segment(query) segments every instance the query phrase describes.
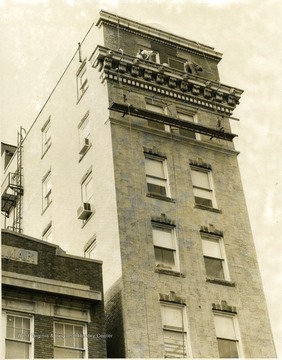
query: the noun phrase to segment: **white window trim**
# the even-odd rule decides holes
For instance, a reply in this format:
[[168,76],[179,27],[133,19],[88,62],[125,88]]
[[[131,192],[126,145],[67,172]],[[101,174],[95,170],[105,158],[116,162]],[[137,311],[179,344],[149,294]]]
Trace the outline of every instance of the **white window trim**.
[[[81,181],[81,199],[83,203],[91,203],[92,205],[92,201],[94,196],[94,191],[93,176],[92,167],[91,169],[87,171],[87,172],[84,176]],[[90,183],[91,181],[92,183],[92,195],[89,197],[91,198],[85,198],[86,185]]]
[[79,101],[81,97],[82,97],[87,90],[88,88],[88,80],[87,76],[83,81],[83,77],[86,73],[87,72],[86,59],[85,59],[80,66],[76,74],[77,88],[77,97]]
[[96,236],[91,242],[89,245],[87,245],[84,251],[84,257],[91,259],[95,259],[91,256],[91,252],[95,249],[97,245],[97,241]]
[[[48,239],[48,235],[49,237],[51,233],[52,235],[52,223],[51,224],[50,222],[44,230],[42,234],[42,240],[48,242],[49,242],[51,241],[46,240]],[[52,240],[51,242],[52,243]]]
[[51,135],[49,132],[49,136],[46,140],[45,137],[48,131],[50,131],[51,127],[51,117],[50,115],[48,119],[45,123],[41,130],[42,134],[42,154],[45,154],[50,147],[51,145]]
[[[83,322],[75,321],[70,321],[63,319],[55,319],[53,322],[53,329],[54,343],[53,341],[54,350],[55,352],[55,348],[69,349],[71,350],[84,351],[84,357],[82,358],[88,359],[88,350],[87,331],[87,324]],[[84,349],[82,350],[78,348],[63,346],[61,346],[55,345],[55,324],[57,323],[65,325],[78,326],[82,326],[83,330],[83,341]]]
[[[174,253],[175,268],[169,269],[168,269],[165,267],[163,267],[155,265],[155,266],[157,269],[174,271],[175,272],[179,272],[180,270],[179,252],[178,243],[176,235],[176,231],[175,227],[170,226],[165,224],[155,223],[157,222],[152,222],[152,238],[153,236],[153,229],[166,229],[171,230],[171,235],[174,246],[174,248],[169,249],[172,250]],[[154,237],[153,240],[153,245],[155,249],[155,247],[162,248],[159,246],[155,246],[154,241]],[[164,249],[167,247],[163,247]]]
[[[170,328],[165,326],[163,318],[162,319],[162,324],[163,334],[167,331],[174,331],[183,334],[185,342],[186,354],[186,358],[192,358],[192,351],[189,333],[189,329],[187,316],[186,307],[185,305],[178,304],[174,304],[169,302],[160,301],[161,309],[161,318],[162,316],[162,307],[166,307],[178,309],[181,309],[183,324],[182,322],[183,328],[179,330],[173,329]],[[164,356],[165,358],[165,353]]]
[[[155,99],[147,98],[145,99],[146,105],[146,109],[150,111],[153,111],[159,114],[165,115],[169,115],[168,112],[168,108],[161,100]],[[166,124],[164,124],[164,130],[160,130],[162,131],[171,132],[170,126]],[[161,109],[163,111],[161,112],[156,111],[153,109],[149,109],[150,106],[156,107]],[[152,119],[151,121],[153,121]]]
[[2,311],[2,334],[5,336],[2,336],[2,350],[3,354],[2,355],[2,359],[6,359],[6,344],[7,318],[8,315],[22,317],[29,318],[30,320],[30,341],[25,343],[29,343],[29,358],[34,360],[34,317],[29,314],[13,311]]
[[[231,281],[230,276],[227,258],[225,250],[224,238],[220,236],[204,234],[201,234],[202,240],[214,240],[218,241],[220,250],[221,258],[215,258],[222,260],[223,269],[224,275],[224,280],[229,281]],[[204,257],[208,257],[208,255],[205,255],[203,252],[203,255]],[[212,258],[211,255],[210,258]]]
[[[164,158],[158,156],[150,155],[146,153],[145,156],[145,160],[148,159],[155,161],[158,161],[162,163],[164,175],[164,178],[155,177],[146,173],[146,184],[150,183],[148,181],[149,178],[153,178],[163,180],[165,183],[166,194],[165,197],[170,198],[171,198],[170,187],[168,175],[167,162],[168,161]],[[148,189],[147,187],[147,192],[149,193]],[[146,171],[146,166],[145,168],[145,173]]]
[[[212,194],[211,198],[212,204],[212,208],[217,209],[217,203],[215,193],[214,183],[213,180],[212,171],[209,169],[202,168],[195,166],[191,165],[191,170],[200,172],[205,173],[208,175],[209,185],[210,185],[210,189],[204,188],[202,188],[193,184],[193,181],[192,183],[192,187],[198,189],[202,189],[206,191],[208,191]],[[192,179],[192,174],[191,177]],[[194,204],[197,205],[199,204]]]
[[[239,358],[243,358],[244,356],[244,355],[241,336],[239,327],[238,318],[236,314],[227,313],[220,311],[213,311],[213,314],[216,315],[228,318],[232,318],[234,328],[235,332],[236,339],[235,339],[237,347],[238,354]],[[216,339],[220,338],[223,339],[230,340],[234,340],[228,338],[218,337],[216,333],[216,327],[215,329]]]
[[[42,207],[44,211],[52,202],[52,183],[51,174],[51,170],[49,170],[43,178],[42,181]],[[48,193],[45,188],[46,188],[47,182],[45,182],[49,179],[51,183],[50,191],[49,189]],[[49,198],[50,196],[50,200]]]
[[[181,120],[180,116],[179,118],[179,113],[185,115],[189,116],[193,118],[193,122],[196,124],[198,124],[198,118],[197,113],[192,111],[187,111],[186,109],[178,108],[177,106],[177,110],[176,108],[178,118]],[[201,135],[195,131],[195,136],[196,140],[201,140]],[[185,121],[184,119],[183,121]],[[191,131],[193,131],[192,129]]]

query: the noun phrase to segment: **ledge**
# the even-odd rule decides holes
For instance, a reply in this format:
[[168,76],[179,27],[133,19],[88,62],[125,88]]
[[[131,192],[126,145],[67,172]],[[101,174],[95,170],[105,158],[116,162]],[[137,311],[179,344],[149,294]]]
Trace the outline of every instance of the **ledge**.
[[146,196],[151,198],[155,198],[156,199],[165,201],[170,202],[176,203],[176,200],[172,198],[163,196],[157,194],[151,193],[147,193]]
[[185,275],[184,274],[177,271],[170,270],[162,268],[155,268],[155,273],[163,274],[172,276],[177,277],[183,277],[184,279]]
[[220,214],[222,213],[222,210],[215,208],[210,207],[202,205],[195,204],[194,207],[194,208],[198,209],[205,210],[217,213],[221,213]]
[[50,293],[63,296],[69,296],[78,298],[82,298],[86,300],[91,300],[102,301],[102,295],[100,291],[95,291],[91,290],[89,286],[73,283],[61,281],[33,276],[22,274],[4,271],[2,271],[2,284],[16,287],[21,288],[29,289],[34,291],[38,291]]
[[235,287],[235,282],[230,281],[226,280],[219,279],[207,278],[206,277],[206,282],[208,282],[221,285],[232,287]]

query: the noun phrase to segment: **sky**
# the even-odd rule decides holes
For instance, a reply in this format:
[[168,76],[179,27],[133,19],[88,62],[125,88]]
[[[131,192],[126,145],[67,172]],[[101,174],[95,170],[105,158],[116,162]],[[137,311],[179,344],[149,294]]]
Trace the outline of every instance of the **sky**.
[[239,135],[235,142],[235,146],[240,152],[238,159],[259,263],[278,356],[282,358],[282,208],[282,136],[280,132],[282,108],[282,41],[282,0],[276,0],[89,0],[0,0],[0,67],[1,89],[0,124],[0,140],[6,143],[17,144],[17,132],[21,126],[28,130],[77,48],[78,44],[98,17],[98,13],[102,9],[142,23],[155,24],[165,27],[167,31],[213,47],[224,55],[219,65],[221,83],[244,90],[240,103],[233,115],[241,120],[232,122],[232,131]]

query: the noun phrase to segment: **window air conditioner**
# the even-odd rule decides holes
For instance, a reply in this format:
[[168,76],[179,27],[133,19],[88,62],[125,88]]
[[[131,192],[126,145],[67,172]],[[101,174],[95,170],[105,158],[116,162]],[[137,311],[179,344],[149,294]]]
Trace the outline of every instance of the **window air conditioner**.
[[89,139],[87,138],[86,137],[83,141],[82,147],[80,151],[79,152],[80,155],[83,155],[87,150],[90,146],[91,144]]
[[89,218],[89,217],[93,212],[91,208],[91,204],[89,203],[82,203],[82,205],[78,208],[77,213],[78,219],[85,220]]

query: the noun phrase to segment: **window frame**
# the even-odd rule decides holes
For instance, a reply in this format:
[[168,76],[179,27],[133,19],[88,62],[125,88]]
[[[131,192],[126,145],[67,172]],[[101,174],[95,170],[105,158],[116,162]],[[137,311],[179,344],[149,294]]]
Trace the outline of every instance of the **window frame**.
[[[198,123],[197,113],[192,111],[187,111],[186,109],[178,108],[177,106],[176,110],[178,119],[179,119],[183,121],[192,122],[196,124]],[[187,138],[195,139],[197,140],[201,140],[201,135],[195,131],[193,130],[184,129],[180,128],[174,128],[174,131],[172,132],[176,132],[176,129],[179,129],[178,134]],[[185,130],[186,131],[187,131],[194,135],[194,136],[185,135]],[[192,121],[184,117],[186,116],[192,119]],[[184,131],[184,133],[181,134],[181,131]],[[180,116],[184,115],[183,116],[183,117]]]
[[[179,272],[180,271],[180,267],[179,254],[178,245],[175,228],[176,227],[172,226],[155,222],[151,222],[152,228],[152,235],[154,251],[155,261],[155,269],[162,270],[166,270],[175,272]],[[154,230],[157,230],[155,229],[165,230],[169,230],[171,235],[171,241],[172,247],[170,248],[166,246],[161,246],[156,244],[156,237],[154,240]],[[157,264],[156,251],[155,253],[156,248],[159,249],[163,250],[165,249],[172,252],[174,261],[174,266],[172,267],[169,266],[164,264],[161,266],[162,264]]]
[[[179,357],[183,358],[192,357],[192,353],[191,349],[189,336],[188,331],[188,322],[187,318],[186,307],[184,304],[180,304],[162,301],[160,303],[161,317],[161,321],[163,333],[164,355],[163,357],[166,358],[173,357],[170,355],[173,355],[174,358]],[[173,354],[168,354],[166,347],[166,336],[170,334],[172,335],[175,334],[181,334],[183,337],[183,343],[182,348],[185,353],[180,354],[176,354],[182,356],[175,356],[175,353]],[[181,326],[171,326],[166,324],[166,320],[164,314],[166,309],[173,309],[181,311],[181,319],[182,323]],[[176,319],[176,316],[173,317]]]
[[[150,111],[163,115],[168,115],[168,110],[166,106],[160,101],[158,100],[147,99],[146,98],[145,103],[146,110]],[[152,120],[148,120],[147,123],[148,127],[167,132],[171,132],[170,127],[169,125],[156,122]],[[159,109],[160,111],[156,110]]]
[[[218,209],[216,200],[215,191],[212,173],[212,170],[197,166],[191,165],[190,164],[191,172],[191,178],[194,196],[195,206],[203,207],[209,209]],[[197,172],[206,174],[208,180],[209,188],[202,187],[198,185],[193,183],[193,172]],[[207,193],[212,194],[208,197],[202,197],[196,196],[197,191],[203,191]],[[200,203],[196,201],[197,197],[201,199],[207,200],[211,200],[211,205],[203,204]]]
[[[168,175],[167,162],[166,158],[160,157],[161,156],[152,155],[145,153],[145,172],[147,189],[147,193],[151,196],[153,196],[163,198],[171,198],[170,188],[169,183]],[[151,174],[147,174],[146,161],[147,160],[149,160],[158,162],[162,164],[163,173],[164,177],[163,178],[161,177],[155,176]],[[148,184],[157,185],[153,183],[151,183],[147,180],[152,179],[156,182],[158,181],[162,182],[166,185],[165,186],[161,186],[165,189],[165,195],[158,193],[153,192],[149,190]]]
[[[78,70],[76,74],[77,92],[77,97],[78,101],[80,100],[87,90],[89,85],[88,84],[88,79],[86,74],[87,72],[87,64],[86,59],[84,59]],[[85,75],[85,79],[84,77]]]
[[[89,111],[88,111],[81,120],[79,124],[78,125],[78,132],[79,150],[79,154],[80,160],[81,160],[89,149],[91,145],[90,141],[91,129],[89,115]],[[86,139],[89,140],[89,145],[86,149],[85,145],[85,141]],[[84,130],[87,129],[86,131]]]
[[[204,258],[219,260],[221,261],[222,268],[223,274],[223,279],[209,275],[207,271],[206,262],[205,264],[206,274],[207,278],[215,280],[218,280],[231,281],[230,276],[227,258],[225,250],[225,246],[223,237],[221,236],[211,235],[201,233],[203,256],[204,260],[206,259]],[[203,243],[204,241],[217,242],[219,251],[221,257],[217,257],[206,255],[205,254]]]
[[[34,338],[32,335],[34,332],[34,318],[32,315],[19,312],[9,311],[3,311],[3,316],[4,322],[3,320],[5,330],[5,334],[3,337],[3,356],[5,353],[5,359],[8,359],[7,350],[8,349],[7,342],[14,342],[27,344],[28,350],[28,357],[26,358],[33,359],[34,357]],[[16,338],[8,338],[7,334],[8,330],[8,316],[11,316],[23,319],[29,319],[29,338],[27,341],[21,340],[15,337]],[[14,332],[16,331],[16,327],[14,327]],[[26,357],[22,357],[20,358],[24,358]],[[23,334],[23,329],[22,332]]]
[[[43,211],[49,207],[52,202],[52,183],[51,174],[51,170],[49,170],[43,178],[42,181],[42,207]],[[49,184],[50,182],[50,186]]]
[[51,116],[49,116],[49,117],[45,123],[41,130],[42,136],[41,134],[42,140],[42,155],[43,155],[47,152],[50,147],[52,143],[51,140],[51,132],[50,134],[51,126]]
[[[238,356],[238,358],[240,358],[244,357],[243,352],[242,342],[240,332],[237,314],[220,311],[213,311],[215,333],[217,341],[219,356],[220,358],[224,358],[220,356],[220,351],[219,347],[218,340],[224,340],[236,343],[236,347]],[[235,338],[233,339],[226,337],[220,336],[219,337],[217,332],[216,319],[215,321],[216,316],[223,318],[227,318],[232,320],[232,323],[234,331]],[[231,357],[226,357],[229,358],[233,358]]]
[[[186,60],[184,59],[171,56],[168,56],[168,63],[169,67],[173,67],[172,68],[183,72],[185,71],[184,66]],[[181,69],[177,67],[172,66],[170,62],[171,60],[182,64],[183,65],[182,69]]]
[[90,244],[85,247],[84,253],[84,257],[90,259],[94,259],[97,257],[94,257],[91,255],[96,248],[97,246],[97,241],[96,236],[90,243]]
[[[44,230],[42,234],[42,240],[48,242],[48,243],[52,243],[52,223],[50,223]],[[49,239],[49,236],[51,236],[51,240],[47,240]]]
[[[54,354],[54,358],[60,358],[55,354],[56,349],[60,349],[68,351],[75,351],[80,352],[84,355],[81,358],[88,358],[88,352],[87,331],[87,324],[82,322],[70,321],[63,319],[55,319],[53,322],[53,335],[54,343],[53,341]],[[75,336],[70,337],[66,335],[65,329],[66,325],[68,326],[72,326],[74,331],[75,326],[76,327],[81,327],[82,329],[82,336],[81,336],[83,347],[81,348],[73,346],[66,346],[65,343],[67,338],[72,338],[75,343]],[[56,344],[56,324],[60,324],[63,325],[64,331],[63,335],[59,337],[59,338],[63,339],[64,343],[64,345],[60,345]],[[76,334],[73,330],[72,334],[74,335]],[[79,358],[81,357],[70,357],[72,358]],[[70,358],[68,355],[67,358]]]
[[[94,195],[94,190],[93,177],[93,173],[91,168],[87,173],[86,173],[81,181],[81,197],[82,203],[88,203],[93,204],[92,199],[93,201]],[[90,197],[88,196],[87,191],[87,185],[88,185],[91,184],[91,192]]]

